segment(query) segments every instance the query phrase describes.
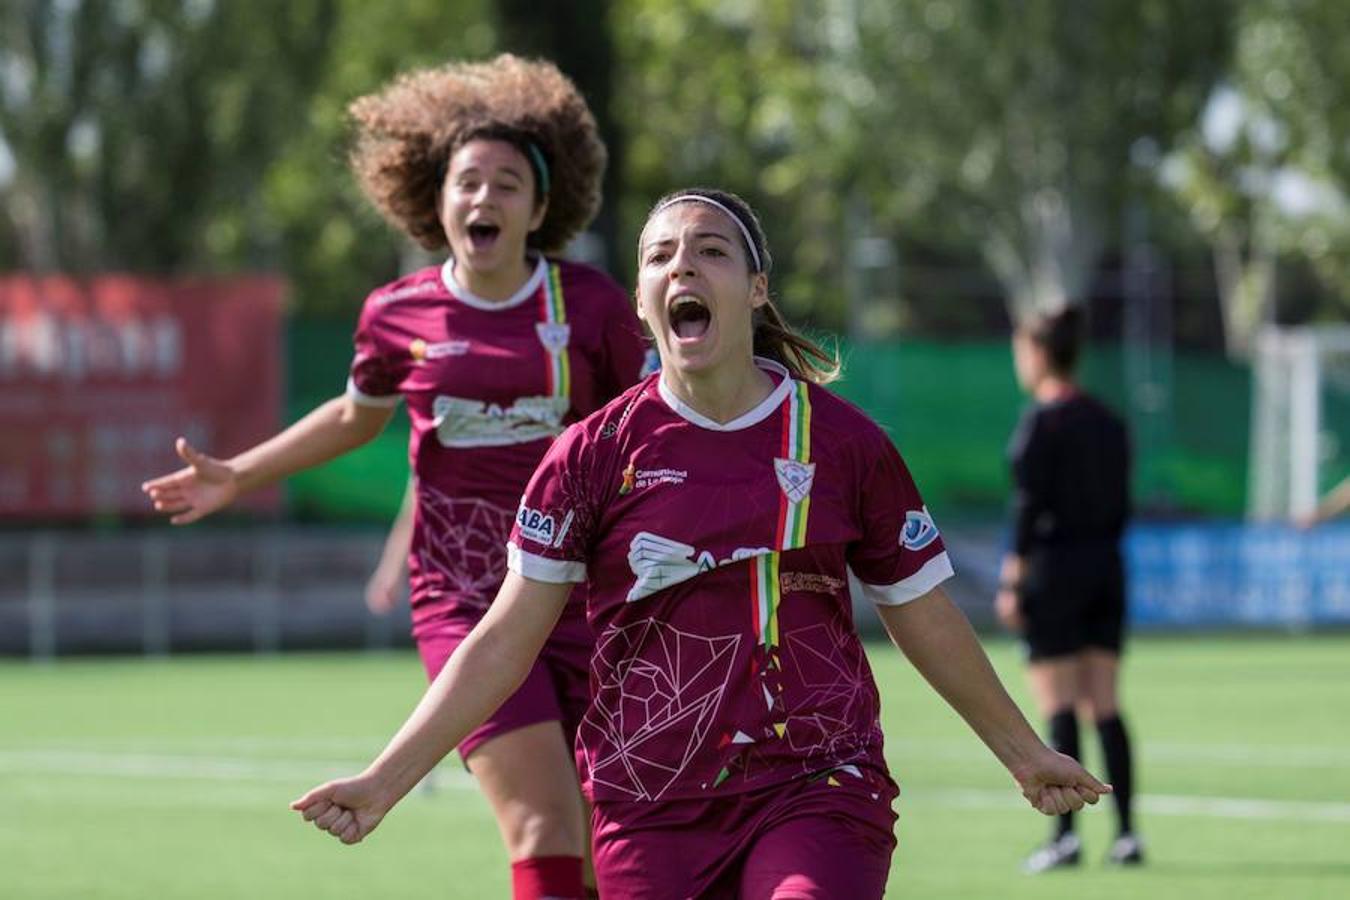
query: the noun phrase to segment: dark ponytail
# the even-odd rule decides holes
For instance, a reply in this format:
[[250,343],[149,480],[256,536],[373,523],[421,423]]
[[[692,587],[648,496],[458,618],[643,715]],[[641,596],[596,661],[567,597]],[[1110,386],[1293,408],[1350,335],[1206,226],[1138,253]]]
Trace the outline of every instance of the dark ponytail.
[[1035,315],[1023,326],[1023,332],[1031,342],[1045,353],[1050,367],[1058,376],[1070,376],[1076,367],[1083,339],[1083,313],[1079,306],[1068,306],[1058,312]]
[[[753,313],[753,354],[781,363],[795,378],[819,384],[829,383],[839,378],[841,367],[837,352],[829,352],[815,342],[791,329],[770,299]],[[746,254],[748,264],[754,273],[768,274],[772,266],[772,260],[763,229],[754,211],[744,199],[730,192],[712,188],[691,188],[670,193],[660,199],[649,214],[648,220],[669,203],[679,197],[696,196],[707,198],[729,211],[743,227],[751,242]],[[756,257],[760,263],[757,269],[754,263]]]

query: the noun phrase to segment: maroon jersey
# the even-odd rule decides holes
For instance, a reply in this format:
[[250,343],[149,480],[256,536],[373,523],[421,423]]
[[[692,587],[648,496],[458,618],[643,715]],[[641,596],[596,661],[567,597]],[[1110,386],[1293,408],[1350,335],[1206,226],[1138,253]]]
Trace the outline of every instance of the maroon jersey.
[[527,577],[552,582],[587,581],[587,616],[598,641],[591,672],[592,702],[578,734],[579,765],[586,789],[595,801],[681,799],[748,790],[853,766],[885,771],[877,691],[852,620],[849,585],[878,604],[901,604],[926,593],[952,573],[943,543],[898,452],[877,426],[855,408],[822,388],[790,378],[781,366],[760,360],[778,384],[763,404],[733,422],[718,425],[682,404],[653,376],[566,432],[551,448],[523,497],[509,547],[509,567]]
[[505,303],[479,299],[454,281],[451,263],[422,270],[377,289],[366,300],[357,329],[347,393],[358,403],[391,406],[406,398],[411,424],[409,459],[416,483],[417,513],[409,563],[414,629],[451,607],[485,608],[492,600],[505,572],[505,544],[520,493],[553,439],[568,424],[587,415],[637,380],[644,355],[640,327],[625,292],[605,274],[583,265],[541,258],[528,282]]

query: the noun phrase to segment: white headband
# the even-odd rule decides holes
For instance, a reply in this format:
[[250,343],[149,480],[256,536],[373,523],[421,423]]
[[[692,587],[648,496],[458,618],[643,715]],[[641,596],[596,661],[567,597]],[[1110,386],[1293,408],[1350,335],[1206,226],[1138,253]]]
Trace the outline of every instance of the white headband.
[[757,273],[762,272],[762,265],[759,253],[750,232],[739,216],[724,204],[713,198],[699,194],[682,194],[671,198],[660,205],[652,213],[653,217],[674,204],[686,201],[702,202],[715,207],[727,215],[737,226],[742,234],[751,257],[754,263],[753,271]]

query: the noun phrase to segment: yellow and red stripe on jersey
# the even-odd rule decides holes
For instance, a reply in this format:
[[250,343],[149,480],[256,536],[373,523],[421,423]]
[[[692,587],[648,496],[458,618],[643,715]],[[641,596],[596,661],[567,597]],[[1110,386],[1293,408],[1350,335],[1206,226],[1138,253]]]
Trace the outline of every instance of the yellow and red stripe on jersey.
[[[541,328],[566,333],[567,320],[559,266],[555,263],[548,266],[542,297]],[[566,336],[561,340],[545,341],[545,350],[548,357],[548,392],[549,396],[566,398],[570,397],[570,365]]]
[[[810,479],[813,474],[811,460],[811,407],[807,383],[794,380],[782,410],[781,459],[775,462],[775,474],[779,481],[782,493],[772,552],[756,557],[752,569],[752,594],[754,627],[761,643],[769,649],[778,645],[778,609],[781,602],[781,587],[779,573],[781,551],[805,547],[810,506]],[[804,490],[790,491],[780,467],[783,463],[805,474]]]

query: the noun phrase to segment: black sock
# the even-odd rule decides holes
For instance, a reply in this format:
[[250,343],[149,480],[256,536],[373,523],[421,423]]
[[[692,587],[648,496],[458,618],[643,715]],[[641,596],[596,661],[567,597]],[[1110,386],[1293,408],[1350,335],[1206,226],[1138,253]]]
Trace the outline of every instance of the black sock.
[[1131,833],[1133,829],[1131,820],[1133,780],[1131,747],[1126,729],[1119,715],[1096,722],[1102,744],[1108,778],[1113,786],[1113,798],[1116,806],[1120,834]]
[[[1049,725],[1051,746],[1057,751],[1076,759],[1080,759],[1079,732],[1077,718],[1072,708],[1065,708],[1058,711],[1051,716]],[[1073,830],[1073,813],[1058,816],[1056,837],[1061,837]]]

